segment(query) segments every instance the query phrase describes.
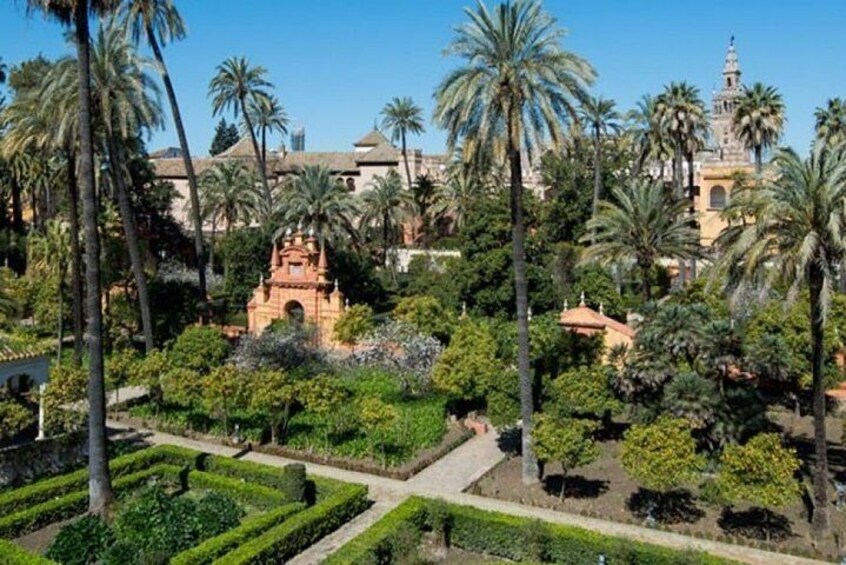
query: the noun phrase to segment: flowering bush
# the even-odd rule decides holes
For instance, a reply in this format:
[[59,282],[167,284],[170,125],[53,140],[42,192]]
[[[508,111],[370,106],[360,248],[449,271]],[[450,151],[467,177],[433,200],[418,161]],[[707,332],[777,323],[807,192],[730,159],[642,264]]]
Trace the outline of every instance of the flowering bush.
[[315,346],[314,329],[304,326],[285,325],[276,326],[258,336],[244,336],[230,358],[230,362],[243,371],[270,370],[280,370],[284,371],[310,369],[323,363],[325,357],[324,353]]
[[443,350],[442,344],[434,337],[423,335],[414,327],[406,323],[394,321],[378,327],[363,340],[361,348],[351,358],[351,362],[359,366],[384,369],[399,379],[403,394],[418,394],[429,391],[432,371]]

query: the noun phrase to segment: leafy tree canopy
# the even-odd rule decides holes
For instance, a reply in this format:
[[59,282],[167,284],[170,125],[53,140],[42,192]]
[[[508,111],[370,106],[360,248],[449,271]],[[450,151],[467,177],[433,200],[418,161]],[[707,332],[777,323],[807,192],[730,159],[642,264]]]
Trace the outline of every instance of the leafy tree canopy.
[[651,424],[634,425],[626,432],[622,445],[620,458],[621,463],[627,474],[647,489],[663,492],[678,488],[695,480],[703,467],[704,461],[696,452],[696,443],[691,434],[690,424],[686,420],[663,416]]
[[795,476],[801,464],[795,450],[784,447],[779,436],[773,433],[756,435],[744,445],[731,444],[726,447],[720,460],[721,466],[718,482],[721,494],[732,502],[745,502],[766,507],[783,507],[797,500],[800,495],[802,488]]

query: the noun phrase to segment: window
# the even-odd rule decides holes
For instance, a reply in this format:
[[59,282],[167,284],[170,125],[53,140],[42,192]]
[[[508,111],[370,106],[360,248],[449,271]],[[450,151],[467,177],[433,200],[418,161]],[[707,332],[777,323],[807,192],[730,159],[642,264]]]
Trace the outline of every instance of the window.
[[721,186],[718,185],[711,188],[710,193],[709,208],[714,209],[721,209],[725,208],[726,204],[726,190]]
[[303,265],[300,263],[290,263],[289,266],[289,274],[293,276],[303,276]]
[[346,187],[349,192],[355,192],[356,187],[354,179],[350,177],[346,179]]

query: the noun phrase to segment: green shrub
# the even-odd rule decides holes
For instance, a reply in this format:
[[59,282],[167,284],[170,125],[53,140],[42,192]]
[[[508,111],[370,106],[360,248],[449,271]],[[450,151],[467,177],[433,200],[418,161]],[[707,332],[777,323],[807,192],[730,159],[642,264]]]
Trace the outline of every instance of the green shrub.
[[400,524],[412,524],[420,528],[426,523],[428,502],[422,498],[412,497],[389,512],[381,519],[363,533],[346,544],[324,561],[324,565],[351,564],[360,564],[365,565],[389,562],[391,553],[392,537]]
[[139,551],[132,545],[125,542],[118,541],[105,550],[100,556],[100,565],[124,565],[132,563],[137,563],[139,559]]
[[10,541],[0,539],[0,563],[7,565],[56,565],[55,561],[28,552],[16,544]]
[[101,517],[88,515],[62,528],[46,552],[46,557],[65,565],[85,565],[96,562],[101,554],[114,540],[114,533]]
[[233,550],[247,541],[283,522],[304,508],[303,503],[291,503],[252,517],[246,520],[239,526],[210,539],[173,557],[170,565],[190,565],[211,563],[215,559]]
[[189,548],[207,537],[217,535],[238,525],[243,512],[232,500],[219,493],[208,494],[198,502],[185,497],[173,496],[156,486],[143,489],[131,502],[126,504],[115,520],[114,527],[117,538],[137,551],[142,562],[166,560],[174,554]]
[[237,526],[244,515],[244,511],[230,498],[219,492],[208,492],[197,502],[196,515],[199,525],[199,539],[207,539],[216,536]]
[[[285,497],[285,502],[296,502],[305,500],[305,494],[308,489],[308,482],[304,475],[304,466],[301,470],[298,464],[287,465],[282,469],[267,466],[262,464],[211,455],[201,458],[198,463],[199,469],[224,477],[229,477],[245,482],[272,488],[282,492]],[[318,495],[338,488],[343,483],[329,479],[315,479]],[[305,479],[307,484],[302,484]]]
[[[88,503],[88,490],[79,490],[52,500],[36,504],[18,512],[0,518],[0,538],[17,537],[37,530],[47,525],[79,515],[86,511]],[[142,471],[113,480],[113,490],[119,494],[132,491],[145,484],[155,478],[162,482],[177,485],[178,481],[179,468],[163,464],[159,464]]]
[[261,535],[247,542],[215,562],[219,565],[278,563],[294,555],[336,529],[364,510],[369,504],[366,487],[358,485],[348,485],[324,501],[295,515],[281,524],[272,528]]
[[183,331],[171,347],[168,357],[176,367],[185,368],[205,374],[224,362],[230,351],[230,346],[222,332],[218,329],[210,326],[190,326]]
[[280,488],[288,501],[293,502],[302,502],[306,501],[307,493],[307,481],[305,464],[300,463],[287,464],[283,469],[283,475],[286,480]]
[[201,471],[191,471],[186,478],[190,490],[209,490],[224,493],[241,502],[263,509],[267,509],[291,501],[286,498],[285,494],[275,489],[250,483],[245,480],[239,480]]
[[[88,469],[81,469],[72,473],[40,481],[27,486],[3,493],[0,497],[0,518],[38,504],[87,487],[88,479]],[[140,471],[145,470],[158,463],[181,465],[192,464],[200,452],[173,446],[159,446],[137,451],[133,453],[113,459],[109,464],[113,480]]]
[[600,553],[606,555],[609,563],[623,563],[647,565],[728,565],[735,562],[696,552],[684,552],[593,532],[574,527],[539,522],[526,518],[412,497],[390,512],[365,532],[342,547],[324,562],[325,565],[373,565],[393,562],[396,535],[401,535],[405,527],[411,526],[419,530],[426,524],[431,527],[432,515],[447,509],[450,517],[450,540],[452,545],[469,551],[516,561],[537,560],[572,565],[594,563]]

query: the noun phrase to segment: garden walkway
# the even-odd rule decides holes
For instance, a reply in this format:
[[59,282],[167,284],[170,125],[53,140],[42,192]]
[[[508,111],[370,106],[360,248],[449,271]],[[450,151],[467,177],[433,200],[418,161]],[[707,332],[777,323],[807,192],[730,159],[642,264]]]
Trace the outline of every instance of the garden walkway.
[[[504,456],[498,447],[496,434],[490,433],[471,439],[408,481],[403,481],[311,463],[305,463],[308,474],[367,485],[374,503],[370,509],[332,534],[324,538],[292,560],[297,565],[317,564],[348,541],[354,538],[409,496],[416,495],[441,498],[449,502],[587,529],[603,534],[622,537],[681,550],[692,548],[722,557],[753,565],[810,565],[822,562],[764,551],[742,546],[688,537],[680,534],[592,518],[463,493],[467,487],[502,460]],[[147,430],[136,430],[145,440],[154,444],[170,444],[274,466],[283,466],[295,460],[254,452],[244,452],[240,449]],[[108,427],[121,433],[128,433],[127,425],[109,420]]]

